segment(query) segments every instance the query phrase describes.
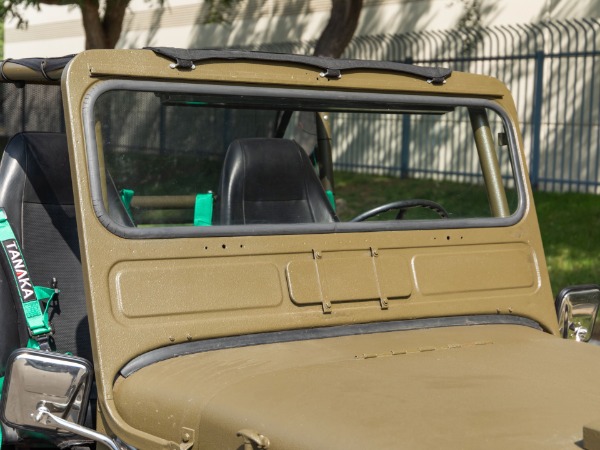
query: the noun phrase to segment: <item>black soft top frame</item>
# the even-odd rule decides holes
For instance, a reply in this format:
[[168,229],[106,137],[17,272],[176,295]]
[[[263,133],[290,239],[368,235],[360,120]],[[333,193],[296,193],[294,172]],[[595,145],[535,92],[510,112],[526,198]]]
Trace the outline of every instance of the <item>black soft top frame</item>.
[[183,49],[164,47],[145,47],[157,54],[168,58],[176,62],[171,67],[185,69],[193,69],[198,62],[210,60],[243,60],[293,63],[313,67],[322,71],[321,76],[328,78],[340,78],[342,70],[366,69],[387,71],[417,76],[423,78],[433,84],[443,84],[446,78],[450,77],[452,70],[447,68],[431,67],[424,67],[395,62],[385,61],[339,59],[324,57],[288,54],[233,50]]
[[[448,68],[432,67],[425,67],[389,61],[357,60],[288,54],[233,50],[183,49],[164,47],[145,47],[157,54],[168,58],[174,62],[173,67],[184,69],[193,69],[196,63],[209,60],[240,60],[294,63],[319,69],[321,76],[332,79],[340,78],[342,70],[355,70],[359,69],[378,70],[418,76],[433,84],[443,84],[447,78],[451,76],[452,70]],[[75,55],[68,55],[63,57],[41,58],[6,59],[0,62],[0,76],[3,81],[21,81],[8,75],[4,65],[9,63],[19,65],[40,73],[47,82],[55,82],[59,80],[49,77],[49,73],[64,68]]]
[[41,74],[46,81],[53,82],[59,81],[59,79],[51,78],[48,73],[58,70],[63,69],[75,55],[68,55],[61,57],[39,58],[32,58],[14,59],[8,58],[0,62],[0,76],[3,81],[21,81],[8,75],[5,70],[5,65],[9,63],[19,65],[28,68]]

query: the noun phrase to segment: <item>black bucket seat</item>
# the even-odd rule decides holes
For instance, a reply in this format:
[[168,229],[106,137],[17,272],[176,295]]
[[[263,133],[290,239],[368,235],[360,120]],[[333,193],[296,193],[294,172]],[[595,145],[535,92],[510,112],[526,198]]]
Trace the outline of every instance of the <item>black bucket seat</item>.
[[231,224],[268,224],[325,223],[337,221],[337,217],[306,153],[295,141],[274,138],[237,139],[231,143],[226,154],[220,181],[220,223],[224,225]]
[[[61,133],[37,132],[24,132],[16,135],[8,142],[0,163],[0,206],[5,210],[14,233],[20,244],[33,282],[38,285],[49,286],[53,277],[57,280],[60,291],[57,302],[50,308],[50,318],[55,331],[53,338],[58,352],[69,352],[92,361],[92,356],[80,257],[80,253],[66,135]],[[0,269],[0,377],[4,374],[6,361],[12,350],[27,345],[28,333],[20,300],[12,297],[9,285],[12,276]],[[122,210],[120,216],[122,223],[131,226],[131,222],[120,202],[115,188],[109,177],[109,196]]]

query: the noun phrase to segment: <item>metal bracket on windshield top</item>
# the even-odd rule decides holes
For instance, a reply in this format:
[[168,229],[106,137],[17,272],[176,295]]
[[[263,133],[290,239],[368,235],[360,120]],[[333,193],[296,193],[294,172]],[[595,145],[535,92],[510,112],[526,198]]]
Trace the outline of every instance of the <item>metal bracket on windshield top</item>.
[[341,76],[341,71],[336,69],[325,69],[324,71],[320,72],[320,76],[324,78],[331,79],[341,79],[342,75]]
[[194,70],[196,67],[194,63],[192,61],[183,59],[184,60],[178,59],[177,59],[175,63],[168,64],[171,69],[177,69],[175,68]]

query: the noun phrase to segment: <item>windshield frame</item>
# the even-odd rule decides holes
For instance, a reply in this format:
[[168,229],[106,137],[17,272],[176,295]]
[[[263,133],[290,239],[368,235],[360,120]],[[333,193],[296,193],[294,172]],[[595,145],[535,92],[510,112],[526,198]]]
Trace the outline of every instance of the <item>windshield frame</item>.
[[[496,102],[483,98],[452,96],[439,96],[352,91],[252,86],[229,84],[180,83],[157,81],[113,79],[101,81],[90,88],[84,98],[82,109],[86,154],[93,208],[99,221],[111,232],[119,237],[137,239],[274,235],[317,234],[387,231],[506,227],[514,225],[523,218],[529,201],[525,184],[525,174],[516,127],[507,112]],[[96,137],[94,105],[101,95],[111,90],[121,90],[186,94],[222,95],[227,97],[242,96],[256,99],[258,104],[263,98],[325,101],[332,104],[347,103],[398,105],[399,109],[404,105],[419,105],[424,108],[470,107],[487,108],[498,114],[504,124],[511,160],[513,175],[518,198],[517,208],[513,214],[507,217],[462,218],[446,220],[407,220],[372,222],[352,222],[246,225],[216,225],[209,227],[174,226],[170,227],[126,227],[112,220],[105,208],[102,193]]]

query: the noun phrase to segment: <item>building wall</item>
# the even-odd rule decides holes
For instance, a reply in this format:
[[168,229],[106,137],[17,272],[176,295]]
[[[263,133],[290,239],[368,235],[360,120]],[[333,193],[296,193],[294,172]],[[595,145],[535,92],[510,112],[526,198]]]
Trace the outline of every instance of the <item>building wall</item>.
[[[475,0],[364,0],[365,4],[356,35],[344,53],[345,57],[354,58],[408,61],[424,65],[442,65],[458,70],[491,75],[505,82],[514,95],[533,184],[541,189],[600,193],[600,14],[600,0],[481,0],[479,27],[457,26],[464,22],[465,4]],[[207,9],[205,3],[186,0],[171,0],[163,7],[149,8],[145,0],[133,0],[124,23],[124,31],[117,47],[130,48],[147,46],[200,47],[235,47],[286,52],[311,53],[315,41],[326,24],[331,6],[330,0],[243,0],[227,24],[206,24]],[[40,12],[30,15],[28,31],[17,30],[8,23],[5,37],[5,56],[14,58],[30,56],[56,56],[82,51],[84,43],[78,9],[44,6]],[[365,170],[369,163],[361,145],[345,142],[338,149],[346,154],[345,166]],[[390,172],[419,171],[418,167],[390,167]],[[388,131],[381,129],[381,136],[391,135]]]
[[[242,0],[235,15],[230,18],[230,23],[206,24],[207,5],[202,1],[180,0],[167,0],[163,6],[143,0],[132,0],[124,22],[124,31],[117,47],[130,48],[148,46],[207,47],[249,46],[270,43],[303,41],[309,42],[317,39],[329,16],[331,0]],[[4,56],[13,58],[37,56],[59,56],[82,51],[85,45],[80,10],[75,7],[41,5],[40,10],[29,8],[23,12],[29,24],[26,30],[17,29],[15,20],[5,22]],[[356,35],[371,35],[454,28],[465,12],[465,3],[473,0],[366,0]],[[486,26],[535,22],[556,19],[600,17],[600,2],[593,0],[481,0],[481,25]]]

